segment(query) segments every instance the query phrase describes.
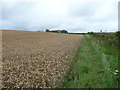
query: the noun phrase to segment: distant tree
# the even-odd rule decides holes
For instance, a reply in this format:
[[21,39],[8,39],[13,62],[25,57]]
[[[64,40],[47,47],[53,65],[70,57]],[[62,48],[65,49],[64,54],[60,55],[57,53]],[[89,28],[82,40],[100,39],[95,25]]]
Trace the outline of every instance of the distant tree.
[[46,28],[46,32],[49,32],[51,30],[47,29]]
[[86,34],[94,34],[94,32],[89,32]]
[[62,30],[59,32],[64,33],[68,33],[68,31],[66,30]]

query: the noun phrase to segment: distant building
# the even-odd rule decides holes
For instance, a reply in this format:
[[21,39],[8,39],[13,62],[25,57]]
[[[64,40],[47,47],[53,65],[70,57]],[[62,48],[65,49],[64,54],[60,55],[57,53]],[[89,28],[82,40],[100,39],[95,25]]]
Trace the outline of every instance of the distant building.
[[60,33],[60,30],[50,30],[52,31],[48,31],[51,32]]

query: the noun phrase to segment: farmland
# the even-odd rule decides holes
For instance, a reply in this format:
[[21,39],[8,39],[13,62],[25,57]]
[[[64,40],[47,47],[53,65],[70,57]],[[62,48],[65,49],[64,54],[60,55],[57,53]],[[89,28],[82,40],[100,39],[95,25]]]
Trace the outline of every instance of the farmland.
[[2,57],[3,67],[2,71],[3,75],[3,81],[2,83],[4,88],[12,87],[16,87],[29,88],[34,87],[32,88],[45,87],[60,87],[67,70],[68,70],[71,62],[78,47],[79,47],[81,40],[84,37],[81,35],[72,35],[64,34],[50,33],[40,32],[20,31],[2,31]]

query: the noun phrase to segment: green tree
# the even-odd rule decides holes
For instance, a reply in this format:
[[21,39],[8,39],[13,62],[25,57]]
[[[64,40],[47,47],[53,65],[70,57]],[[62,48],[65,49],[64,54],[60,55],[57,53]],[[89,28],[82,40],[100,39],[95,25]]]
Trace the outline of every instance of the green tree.
[[86,34],[94,34],[94,32],[89,32]]
[[68,33],[68,31],[66,30],[62,30],[59,32],[64,33]]
[[118,31],[117,30],[116,35],[118,38],[119,40],[120,38],[120,31]]
[[[119,46],[120,42],[120,31],[118,31],[114,34],[116,34],[118,44],[118,48],[120,51],[120,44]],[[120,55],[119,54],[119,56],[120,56]]]
[[49,32],[51,30],[47,29],[46,28],[46,32]]

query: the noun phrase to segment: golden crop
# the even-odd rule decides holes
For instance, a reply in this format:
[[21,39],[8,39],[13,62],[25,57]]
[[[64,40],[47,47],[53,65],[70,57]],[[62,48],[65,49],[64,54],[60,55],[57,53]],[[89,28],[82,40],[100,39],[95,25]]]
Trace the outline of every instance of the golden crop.
[[57,87],[61,86],[61,84],[66,73],[70,65],[72,59],[78,47],[83,36],[78,35],[62,34],[52,33],[40,32],[20,31],[2,31],[2,59],[3,67],[2,71],[3,75],[3,83],[2,81],[3,87],[14,87],[29,88],[52,87]]

